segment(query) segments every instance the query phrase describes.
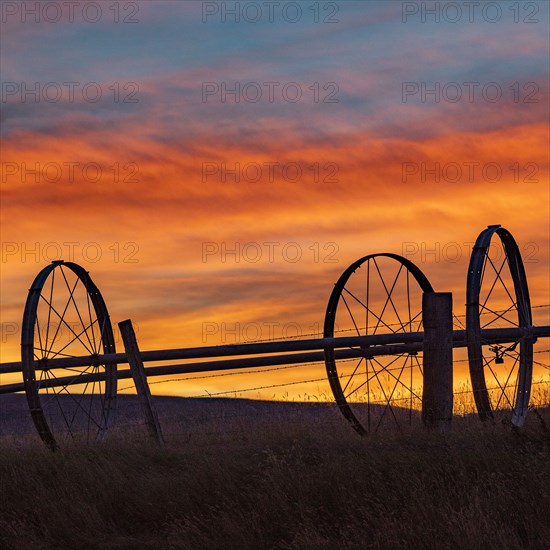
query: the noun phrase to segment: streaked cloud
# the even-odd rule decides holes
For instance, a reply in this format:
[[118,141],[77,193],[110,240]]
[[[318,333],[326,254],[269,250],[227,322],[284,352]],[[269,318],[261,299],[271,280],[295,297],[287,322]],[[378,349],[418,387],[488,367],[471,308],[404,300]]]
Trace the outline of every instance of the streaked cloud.
[[[44,245],[75,243],[74,256],[90,270],[104,294],[114,319],[133,318],[139,325],[142,348],[203,344],[203,323],[295,323],[304,328],[322,322],[326,299],[339,273],[361,255],[382,250],[402,254],[407,243],[432,250],[458,242],[462,256],[456,261],[432,255],[412,257],[429,275],[436,288],[455,292],[457,308],[462,307],[469,245],[486,224],[500,223],[510,229],[531,257],[527,267],[534,303],[548,303],[548,121],[547,6],[542,4],[539,25],[518,25],[510,17],[499,24],[403,24],[400,2],[338,3],[340,24],[315,24],[305,18],[297,25],[264,22],[257,24],[201,23],[201,3],[140,2],[139,25],[63,23],[29,25],[11,19],[2,25],[3,85],[60,84],[64,93],[60,101],[22,101],[19,91],[2,100],[2,240],[11,254],[2,258],[2,313],[9,323],[20,318],[28,285],[45,262]],[[403,99],[403,85],[408,82],[432,89],[454,83],[477,82],[475,101],[422,98],[420,92]],[[203,97],[205,83],[262,90],[262,98],[257,102],[218,93]],[[70,99],[64,82],[78,82],[77,93],[90,81],[102,90],[102,100]],[[62,167],[59,181],[20,179],[23,162],[29,170]],[[295,103],[281,96],[283,86],[298,83],[304,97]],[[479,94],[489,82],[499,85],[503,97],[492,103]],[[207,244],[240,250],[240,256],[204,255]],[[280,251],[292,242],[303,252],[300,261],[289,261]],[[255,263],[242,257],[242,248],[251,243],[263,252]],[[97,243],[102,255],[96,262],[82,256],[85,245]],[[88,164],[99,165],[103,172],[97,182],[81,171]],[[18,357],[18,342],[14,339],[5,345],[6,361]],[[299,165],[303,175],[294,182],[282,171]],[[271,262],[266,243],[276,243],[277,252]],[[263,170],[258,182],[249,176],[259,165]],[[137,103],[122,102],[134,90]],[[322,102],[334,91],[337,103]],[[231,172],[239,163],[239,182]],[[270,82],[277,95],[269,101]],[[334,262],[323,261],[335,249]],[[430,175],[436,166],[441,181]],[[453,181],[457,165],[463,174]],[[38,260],[29,252],[38,246]],[[494,180],[494,165],[502,174]]]

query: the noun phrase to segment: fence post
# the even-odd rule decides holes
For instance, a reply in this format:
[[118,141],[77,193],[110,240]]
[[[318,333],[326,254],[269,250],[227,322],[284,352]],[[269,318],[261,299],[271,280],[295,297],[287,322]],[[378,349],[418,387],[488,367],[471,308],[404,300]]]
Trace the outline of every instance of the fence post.
[[423,294],[422,309],[424,331],[423,350],[423,373],[424,379],[422,401],[422,419],[427,428],[435,428],[442,432],[449,431],[451,427],[453,408],[453,329],[452,306],[452,293],[448,292],[444,293],[427,292]]
[[155,441],[160,448],[165,444],[157,414],[152,402],[152,399],[135,334],[131,321],[129,319],[118,323],[124,344],[126,353],[135,385],[142,413],[150,435]]

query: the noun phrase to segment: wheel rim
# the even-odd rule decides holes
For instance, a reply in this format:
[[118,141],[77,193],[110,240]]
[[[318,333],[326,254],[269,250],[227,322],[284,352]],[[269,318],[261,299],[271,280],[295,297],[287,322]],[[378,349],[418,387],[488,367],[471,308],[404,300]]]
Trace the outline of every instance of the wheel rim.
[[[348,267],[336,283],[328,303],[325,319],[324,336],[330,338],[336,335],[370,335],[388,333],[417,332],[422,330],[422,292],[433,292],[433,288],[421,270],[408,260],[395,254],[374,254],[363,257]],[[360,434],[376,431],[386,423],[401,425],[411,423],[421,407],[422,359],[420,352],[386,356],[370,356],[367,348],[354,347],[359,357],[354,359],[337,359],[333,348],[325,348],[325,361],[329,382],[336,401],[343,415]]]
[[[101,439],[106,435],[116,392],[116,365],[98,363],[97,356],[103,353],[115,353],[114,337],[110,320],[103,298],[87,272],[82,267],[70,262],[56,261],[43,269],[36,277],[29,291],[24,311],[22,335],[22,366],[25,390],[33,421],[42,440],[52,449],[56,449],[60,442],[68,440],[89,441]],[[80,367],[50,368],[48,360],[83,356],[90,358],[87,364]]]
[[[471,255],[468,273],[467,288],[466,322],[469,368],[477,411],[482,420],[493,419],[498,414],[510,419],[515,426],[522,426],[527,415],[530,395],[533,359],[533,340],[527,337],[521,338],[511,344],[492,345],[481,338],[481,329],[518,327],[528,329],[532,324],[530,301],[526,276],[518,246],[510,233],[499,226],[490,226],[480,233]],[[496,233],[499,238],[492,244],[492,238]]]

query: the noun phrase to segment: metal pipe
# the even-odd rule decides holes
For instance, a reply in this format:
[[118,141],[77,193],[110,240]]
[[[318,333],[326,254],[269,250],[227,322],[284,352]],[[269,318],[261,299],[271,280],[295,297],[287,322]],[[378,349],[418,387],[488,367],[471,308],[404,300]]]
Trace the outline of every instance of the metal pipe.
[[[211,361],[195,363],[145,367],[146,376],[162,376],[237,369],[241,369],[324,361],[324,352],[319,352],[304,353],[237,359]],[[368,350],[354,349],[336,351],[337,359],[345,359],[365,356],[368,352],[368,356],[390,355],[420,351],[423,345],[419,343],[381,346]],[[84,384],[94,381],[100,381],[106,379],[103,373],[84,374],[40,380],[40,388],[47,388],[73,384],[78,378],[78,384]],[[0,394],[24,391],[24,383],[8,384],[0,387]],[[124,379],[132,377],[130,369],[117,370],[117,379]]]
[[[258,357],[209,361],[145,367],[146,376],[167,376],[179,374],[190,374],[202,372],[252,368],[324,361],[324,352],[286,354]],[[390,355],[422,351],[422,342],[409,342],[411,343],[373,346],[364,346],[360,349],[340,349],[335,352],[336,359]],[[486,329],[482,331],[482,336],[493,344],[506,343],[525,336],[538,337],[550,336],[550,326],[534,327],[529,331],[518,329]],[[72,384],[77,378],[79,384],[104,380],[102,372],[42,380],[41,387],[58,387]],[[332,338],[295,342],[323,342],[327,344],[335,343],[334,347],[355,342],[371,341],[379,336]],[[191,348],[179,350],[166,350],[170,352],[188,352],[193,353],[197,350],[206,349],[208,353],[224,348],[234,348],[247,349],[246,346],[257,346],[262,344],[246,344],[231,346],[222,346],[206,348]],[[453,331],[453,348],[467,347],[466,334],[464,330]],[[25,390],[23,382],[0,386],[0,394],[13,393]],[[126,369],[117,371],[117,379],[131,378],[131,371]],[[404,335],[415,339],[424,333],[408,333]],[[46,368],[63,368],[53,364],[58,360],[51,360]],[[142,352],[142,355],[153,354],[158,352]],[[397,337],[393,335],[380,335],[385,340],[388,336]],[[43,370],[37,365],[37,371]]]
[[[315,350],[327,348],[341,348],[355,346],[379,348],[383,345],[422,343],[424,332],[412,332],[346,337],[326,338],[280,342],[266,342],[247,344],[236,344],[232,345],[145,351],[141,353],[143,362],[232,356],[255,355],[260,354]],[[482,329],[481,334],[483,341],[493,344],[512,342],[525,337],[537,338],[550,336],[550,325],[527,329],[511,328]],[[127,357],[124,353],[51,359],[41,363],[49,369],[127,363]],[[21,362],[0,363],[0,374],[21,372]],[[466,330],[454,330],[453,335],[453,347],[465,347]],[[280,355],[281,362],[271,364],[287,364],[286,358],[293,357],[290,355]],[[196,365],[223,363],[224,361],[203,362]],[[255,361],[262,358],[254,358]],[[244,360],[236,360],[240,363]]]
[[[361,345],[378,345],[400,343],[422,342],[423,332],[411,332],[374,335],[328,338],[275,342],[264,342],[190,348],[184,348],[165,350],[142,351],[141,354],[143,362],[206,358],[228,356],[235,356],[318,350],[327,347],[340,348]],[[126,353],[49,359],[47,363],[49,368],[58,368],[77,367],[95,365],[128,363]],[[21,362],[0,363],[0,374],[21,371]]]

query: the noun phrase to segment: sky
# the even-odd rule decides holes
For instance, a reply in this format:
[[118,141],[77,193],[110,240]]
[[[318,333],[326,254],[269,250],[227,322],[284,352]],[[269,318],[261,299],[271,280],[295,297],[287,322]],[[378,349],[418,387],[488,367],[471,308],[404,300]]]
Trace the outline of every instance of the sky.
[[[501,224],[514,235],[523,254],[533,305],[549,304],[549,252],[550,220],[548,128],[549,106],[549,2],[407,2],[389,1],[213,2],[183,1],[95,2],[2,2],[1,27],[1,311],[2,361],[18,361],[21,319],[28,289],[39,270],[56,258],[74,261],[89,271],[107,303],[113,323],[132,318],[142,350],[219,344],[301,336],[322,330],[327,299],[340,273],[359,257],[379,251],[405,255],[423,270],[436,290],[453,292],[455,316],[463,315],[468,258],[478,233],[489,224]],[[303,371],[224,380],[159,384],[153,392],[179,395],[219,391],[323,374],[319,365]],[[536,324],[549,324],[547,307],[533,310]],[[306,391],[298,386],[281,390],[296,396]],[[269,390],[254,396],[282,396]],[[326,391],[322,382],[309,391]]]

